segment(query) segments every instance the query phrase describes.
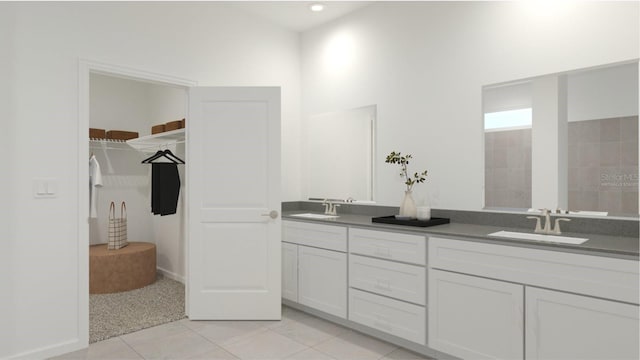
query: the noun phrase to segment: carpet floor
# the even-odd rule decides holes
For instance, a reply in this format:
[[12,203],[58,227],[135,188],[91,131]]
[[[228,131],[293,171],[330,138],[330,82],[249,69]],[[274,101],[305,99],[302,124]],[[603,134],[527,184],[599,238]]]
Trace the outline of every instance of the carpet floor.
[[90,343],[133,332],[150,327],[185,318],[184,285],[179,282],[165,277],[159,274],[155,283],[139,289],[125,292],[109,294],[90,294]]

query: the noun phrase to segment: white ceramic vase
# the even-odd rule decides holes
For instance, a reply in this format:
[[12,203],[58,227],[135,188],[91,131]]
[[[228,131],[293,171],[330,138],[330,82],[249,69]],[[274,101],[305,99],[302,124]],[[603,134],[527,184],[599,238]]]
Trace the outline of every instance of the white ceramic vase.
[[417,210],[415,202],[412,196],[412,192],[410,191],[405,191],[405,195],[400,207],[399,215],[414,218],[416,218],[417,212]]

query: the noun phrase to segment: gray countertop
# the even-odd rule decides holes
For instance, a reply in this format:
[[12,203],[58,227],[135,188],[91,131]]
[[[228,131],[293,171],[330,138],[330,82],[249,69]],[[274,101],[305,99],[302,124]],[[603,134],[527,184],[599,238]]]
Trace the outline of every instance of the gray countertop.
[[301,213],[306,213],[310,211],[284,211],[282,219],[308,222],[390,230],[395,232],[416,233],[434,236],[461,237],[468,240],[506,245],[559,251],[636,260],[639,260],[639,241],[638,237],[613,236],[607,235],[563,232],[562,236],[589,238],[589,240],[582,244],[578,245],[492,237],[487,235],[501,230],[519,232],[533,232],[525,229],[461,223],[452,223],[427,227],[420,227],[375,223],[371,222],[372,215],[339,214],[339,218],[331,219],[311,219],[290,216]]

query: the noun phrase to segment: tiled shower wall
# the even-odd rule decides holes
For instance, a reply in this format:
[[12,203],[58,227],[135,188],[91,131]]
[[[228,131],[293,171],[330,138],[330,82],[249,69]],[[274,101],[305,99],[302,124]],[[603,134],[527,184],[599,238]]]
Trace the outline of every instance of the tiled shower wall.
[[525,129],[485,132],[485,208],[531,208],[531,129]]
[[576,210],[608,211],[609,215],[638,216],[638,116],[613,118],[573,122],[570,122],[568,128],[568,162],[569,166],[568,181],[568,192],[569,210]]

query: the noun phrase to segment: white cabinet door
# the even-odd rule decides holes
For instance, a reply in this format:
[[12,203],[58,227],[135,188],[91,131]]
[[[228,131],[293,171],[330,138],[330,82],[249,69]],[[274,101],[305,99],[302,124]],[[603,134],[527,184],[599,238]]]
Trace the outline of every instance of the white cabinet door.
[[298,246],[298,267],[299,286],[298,297],[299,303],[322,311],[339,317],[346,318],[347,310],[347,261],[345,253],[302,246]]
[[278,320],[281,316],[281,224],[279,214],[281,208],[280,191],[280,89],[275,87],[218,87],[212,88],[191,88],[189,94],[189,116],[187,129],[187,152],[188,242],[187,302],[189,318],[199,320]]
[[291,301],[298,302],[298,246],[294,244],[282,243],[282,296],[283,298]]
[[428,343],[431,348],[465,359],[523,359],[524,354],[523,323],[523,286],[505,282],[430,269],[428,287]]
[[639,306],[542,289],[526,287],[526,359],[535,359],[635,359],[639,359]]

